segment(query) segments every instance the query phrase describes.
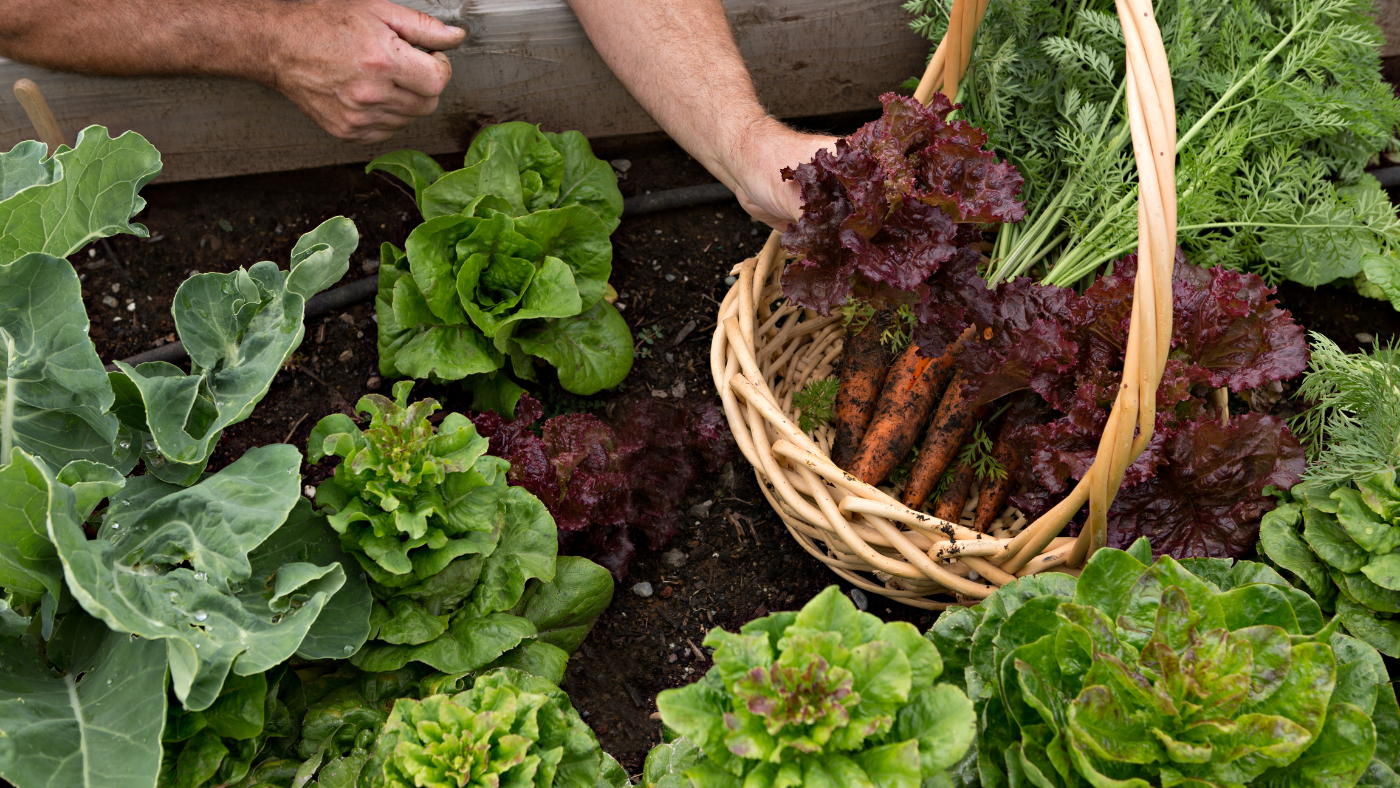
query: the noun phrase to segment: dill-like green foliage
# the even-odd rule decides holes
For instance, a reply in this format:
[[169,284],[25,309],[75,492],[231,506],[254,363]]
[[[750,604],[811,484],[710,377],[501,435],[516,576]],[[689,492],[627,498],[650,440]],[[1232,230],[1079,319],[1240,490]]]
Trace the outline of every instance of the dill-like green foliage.
[[972,467],[978,480],[982,482],[1004,479],[1007,474],[1007,468],[993,457],[993,443],[984,428],[984,422],[979,422],[975,425],[972,435],[959,454],[958,461]]
[[911,307],[906,304],[901,304],[896,310],[896,319],[892,325],[883,332],[880,338],[881,343],[893,353],[900,353],[912,342],[913,329],[917,321]]
[[840,383],[837,378],[825,378],[811,381],[801,390],[793,395],[793,406],[800,411],[798,426],[804,432],[811,432],[821,424],[828,424],[833,419],[835,402]]
[[[920,446],[916,443],[909,451],[900,463],[887,477],[887,482],[891,485],[898,487],[906,482],[913,469],[919,455]],[[946,489],[946,481],[940,478],[940,483]],[[930,496],[930,500],[936,500],[937,494]]]
[[869,302],[853,298],[848,300],[846,304],[839,308],[848,332],[859,333],[875,315],[876,311],[875,307]]
[[[1359,273],[1361,256],[1375,252],[1400,262],[1400,223],[1378,183],[1362,170],[1374,154],[1392,144],[1400,118],[1400,103],[1379,76],[1379,32],[1370,0],[1161,0],[1154,5],[1171,68],[1179,132],[1177,177],[1179,242],[1192,263],[1247,269],[1274,283],[1286,278],[1312,286]],[[993,148],[1024,175],[1028,219],[999,230],[989,278],[993,283],[1038,270],[1049,283],[1069,286],[1133,250],[1137,244],[1136,169],[1126,120],[1124,46],[1113,0],[992,0],[977,37],[970,69],[958,94],[959,115],[987,131]],[[917,16],[911,27],[935,42],[943,37],[952,0],[909,0],[904,7]]]
[[1315,402],[1311,408],[1291,420],[1290,426],[1308,450],[1310,462],[1304,479],[1322,483],[1341,484],[1388,469],[1393,473],[1400,467],[1400,355],[1394,342],[1371,353],[1345,354],[1332,340],[1313,332],[1311,364],[1297,397]]

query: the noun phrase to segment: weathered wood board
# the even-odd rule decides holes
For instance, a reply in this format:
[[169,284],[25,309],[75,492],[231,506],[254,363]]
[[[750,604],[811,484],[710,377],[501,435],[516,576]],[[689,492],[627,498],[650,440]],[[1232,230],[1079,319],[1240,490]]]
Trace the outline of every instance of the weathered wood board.
[[[131,128],[143,134],[163,152],[166,181],[208,178],[363,161],[388,150],[413,148],[439,154],[461,150],[482,125],[509,120],[530,120],[550,130],[579,129],[593,139],[652,132],[658,128],[607,69],[564,0],[400,0],[470,32],[465,44],[450,54],[455,75],[434,116],[420,120],[385,143],[370,147],[339,141],[324,133],[274,90],[227,79],[91,77],[51,72],[0,59],[0,151],[33,134],[30,125],[8,87],[23,76],[39,83],[69,139],[90,123],[107,125],[114,134]],[[777,117],[811,116],[877,107],[877,96],[922,71],[929,45],[907,28],[908,17],[897,0],[725,0],[736,35],[766,106]]]

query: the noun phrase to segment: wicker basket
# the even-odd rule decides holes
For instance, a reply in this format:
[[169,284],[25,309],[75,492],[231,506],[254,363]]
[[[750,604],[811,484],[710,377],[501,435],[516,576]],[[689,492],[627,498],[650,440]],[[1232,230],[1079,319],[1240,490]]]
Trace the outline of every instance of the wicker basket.
[[[935,609],[987,597],[999,586],[1018,577],[1053,568],[1071,572],[1107,540],[1106,513],[1127,468],[1148,444],[1154,427],[1155,394],[1163,372],[1171,337],[1171,280],[1176,242],[1175,111],[1166,55],[1149,0],[1117,0],[1126,47],[1128,113],[1139,180],[1139,261],[1123,379],[1091,469],[1066,498],[1044,516],[1002,539],[907,508],[890,493],[855,479],[829,460],[830,430],[824,429],[809,437],[796,426],[791,397],[811,379],[829,376],[840,356],[844,332],[838,316],[824,318],[782,300],[780,278],[786,259],[775,232],[759,254],[736,267],[737,280],[721,306],[711,352],[712,374],[740,449],[753,466],[764,494],[801,546],[855,586],[920,608]],[[954,0],[948,33],[935,52],[914,96],[926,103],[936,90],[953,97],[970,60],[973,38],[989,0]],[[1088,521],[1078,537],[1059,537],[1060,531],[1087,501]]]

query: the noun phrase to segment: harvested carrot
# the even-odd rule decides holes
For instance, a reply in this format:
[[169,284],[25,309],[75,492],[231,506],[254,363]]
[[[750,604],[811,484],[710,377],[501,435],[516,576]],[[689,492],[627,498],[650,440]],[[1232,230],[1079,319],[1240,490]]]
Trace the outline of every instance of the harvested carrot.
[[933,514],[937,518],[951,522],[958,523],[969,494],[971,485],[975,477],[974,468],[969,463],[959,460],[949,472],[951,477],[947,486],[937,500]]
[[861,442],[859,450],[847,469],[854,477],[871,484],[879,484],[901,462],[913,444],[953,373],[953,364],[973,330],[971,326],[936,359],[918,356],[918,346],[912,344],[905,349],[891,366],[873,418]]
[[874,415],[890,364],[890,353],[880,340],[882,334],[895,318],[894,310],[886,308],[876,312],[861,329],[853,332],[848,327],[840,374],[840,387],[836,400],[835,435],[832,446],[832,460],[840,467],[846,467],[853,459],[869,424]]
[[985,411],[986,407],[973,408],[961,393],[963,376],[960,370],[948,385],[924,441],[903,493],[902,502],[911,508],[917,509],[922,506],[935,487],[940,477],[957,456],[958,452]]
[[993,458],[1006,472],[1001,478],[983,481],[977,505],[974,526],[979,532],[986,532],[993,522],[1003,512],[1014,486],[1014,476],[1019,464],[1019,457],[1010,444],[1008,437],[1014,425],[1008,420],[1003,425],[994,444],[992,454]]

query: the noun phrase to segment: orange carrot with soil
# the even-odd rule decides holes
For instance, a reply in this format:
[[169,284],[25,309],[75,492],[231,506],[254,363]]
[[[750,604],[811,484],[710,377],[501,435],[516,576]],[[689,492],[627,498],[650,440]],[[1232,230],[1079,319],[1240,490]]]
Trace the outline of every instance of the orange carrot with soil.
[[1013,426],[1009,420],[1002,425],[992,451],[993,460],[1005,471],[999,478],[983,481],[976,509],[974,528],[980,532],[986,532],[1005,508],[1014,486],[1014,478],[1020,459],[1012,447],[1008,438]]
[[832,460],[840,467],[846,467],[854,459],[864,435],[875,413],[890,365],[890,353],[880,340],[882,335],[895,318],[895,311],[887,308],[877,311],[859,330],[853,331],[848,326],[840,374],[840,387],[836,400],[835,435],[832,446]]
[[873,417],[855,457],[847,469],[854,477],[871,484],[879,484],[904,459],[953,374],[953,364],[973,330],[970,326],[958,339],[948,345],[943,354],[934,359],[918,355],[918,347],[912,344],[905,349],[891,366]]
[[947,486],[937,500],[933,514],[937,518],[956,523],[960,518],[970,492],[970,488],[975,476],[975,470],[971,464],[960,459],[948,473],[952,475]]
[[948,385],[924,441],[903,493],[902,502],[911,508],[917,509],[921,507],[935,488],[940,477],[958,456],[958,452],[985,411],[987,406],[975,408],[962,394],[963,373],[959,371]]

